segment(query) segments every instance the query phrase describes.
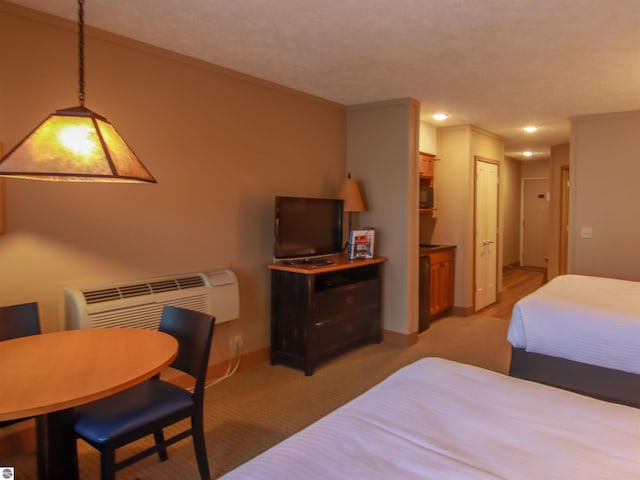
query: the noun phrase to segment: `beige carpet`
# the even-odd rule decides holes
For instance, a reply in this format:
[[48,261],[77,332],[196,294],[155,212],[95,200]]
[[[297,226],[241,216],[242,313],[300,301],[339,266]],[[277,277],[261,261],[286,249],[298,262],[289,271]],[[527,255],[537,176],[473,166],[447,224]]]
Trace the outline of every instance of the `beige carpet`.
[[[489,317],[471,316],[466,318],[448,317],[434,322],[430,328],[421,334],[418,343],[408,348],[395,347],[383,344],[361,347],[319,366],[311,377],[307,377],[300,371],[282,366],[272,366],[267,363],[242,371],[209,389],[206,396],[205,425],[210,469],[213,479],[242,463],[321,417],[363,392],[400,367],[425,356],[438,356],[506,373],[510,359],[510,346],[506,339],[508,321]],[[197,479],[198,475],[191,440],[187,439],[170,448],[168,461],[162,463],[152,456],[118,473],[117,479],[160,480]],[[79,440],[79,465],[81,480],[99,479],[99,457],[96,451]],[[0,466],[16,466],[16,479],[36,479],[35,454],[26,454],[0,460]],[[144,440],[129,448],[138,448],[151,440]]]

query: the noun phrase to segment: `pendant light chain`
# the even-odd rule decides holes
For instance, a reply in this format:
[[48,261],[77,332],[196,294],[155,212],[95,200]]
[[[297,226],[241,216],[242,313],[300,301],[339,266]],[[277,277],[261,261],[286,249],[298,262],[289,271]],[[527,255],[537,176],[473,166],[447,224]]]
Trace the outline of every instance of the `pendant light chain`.
[[84,88],[85,90],[84,71],[84,0],[78,0],[78,38],[79,60],[79,91],[78,93],[80,105],[84,106],[85,95]]
[[78,10],[78,74],[79,78],[78,93],[79,106],[56,110],[43,121],[0,160],[0,177],[11,177],[53,181],[88,182],[134,182],[157,183],[151,174],[111,123],[104,117],[84,107],[85,99],[85,67],[84,10],[85,0],[77,0]]

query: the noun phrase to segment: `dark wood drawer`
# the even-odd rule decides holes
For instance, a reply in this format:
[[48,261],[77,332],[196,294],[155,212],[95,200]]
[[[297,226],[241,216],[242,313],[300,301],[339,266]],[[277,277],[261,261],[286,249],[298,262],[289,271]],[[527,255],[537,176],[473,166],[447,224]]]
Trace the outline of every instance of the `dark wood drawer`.
[[311,337],[310,342],[313,346],[313,350],[317,356],[316,360],[326,356],[330,355],[335,351],[342,349],[345,345],[350,345],[362,340],[374,340],[379,341],[381,328],[380,321],[380,304],[371,304],[367,306],[348,313],[344,312],[339,314],[330,321],[316,325],[310,333]]
[[381,285],[381,280],[379,278],[362,282],[343,286],[315,293],[312,298],[312,310],[313,314],[312,325],[317,326],[331,321],[341,315],[353,313],[365,307],[379,305],[380,301]]

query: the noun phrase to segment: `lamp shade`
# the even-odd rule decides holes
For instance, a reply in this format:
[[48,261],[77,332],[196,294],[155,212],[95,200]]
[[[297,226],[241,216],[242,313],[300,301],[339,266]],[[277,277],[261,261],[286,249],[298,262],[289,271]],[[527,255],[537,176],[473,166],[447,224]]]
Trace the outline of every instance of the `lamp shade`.
[[366,210],[357,181],[351,178],[350,173],[344,181],[338,194],[338,198],[344,200],[344,212],[361,212]]
[[144,182],[155,183],[157,182],[107,119],[82,106],[55,111],[47,118],[0,161],[0,176],[4,176],[56,181]]

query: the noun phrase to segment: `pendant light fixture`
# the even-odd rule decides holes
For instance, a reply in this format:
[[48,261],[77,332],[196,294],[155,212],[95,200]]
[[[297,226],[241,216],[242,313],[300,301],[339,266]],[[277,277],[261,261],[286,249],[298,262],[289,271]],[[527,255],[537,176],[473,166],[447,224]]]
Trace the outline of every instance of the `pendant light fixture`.
[[56,181],[107,182],[140,182],[157,183],[154,178],[107,119],[84,107],[84,0],[78,0],[79,102],[79,106],[57,110],[47,118],[0,160],[0,176]]

